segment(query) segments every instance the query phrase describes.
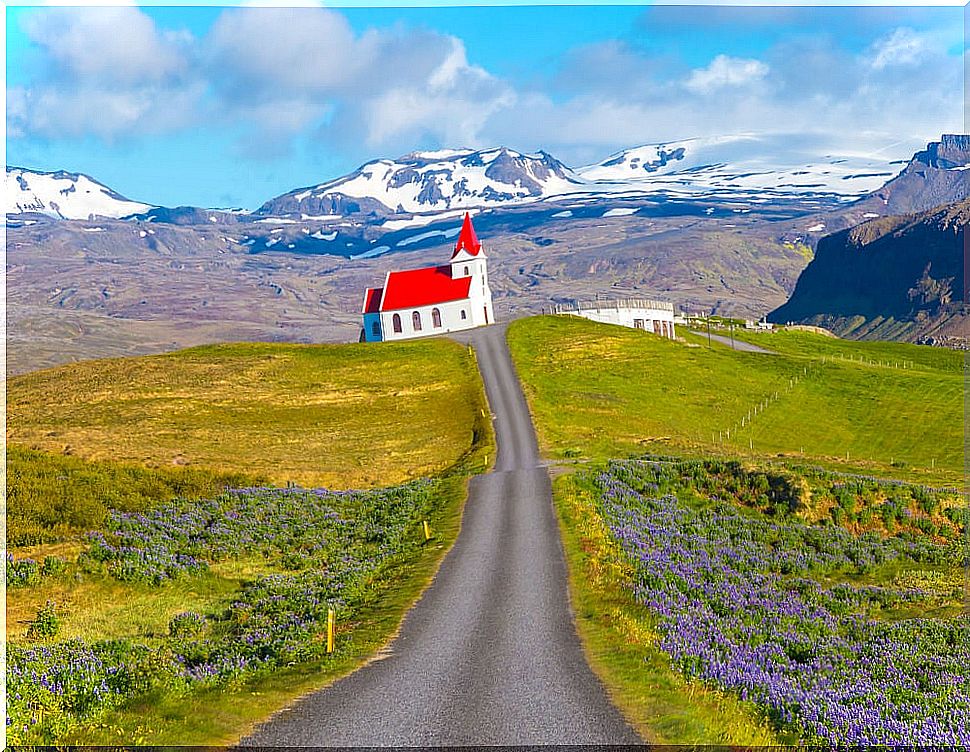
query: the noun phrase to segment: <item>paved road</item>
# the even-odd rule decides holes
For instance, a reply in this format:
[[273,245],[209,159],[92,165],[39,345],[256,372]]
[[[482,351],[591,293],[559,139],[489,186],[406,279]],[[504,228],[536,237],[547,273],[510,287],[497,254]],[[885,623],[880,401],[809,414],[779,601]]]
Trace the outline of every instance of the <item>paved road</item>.
[[534,430],[505,342],[504,326],[482,328],[462,338],[475,346],[494,419],[499,450],[493,472],[472,479],[460,534],[424,597],[408,614],[386,658],[370,664],[271,719],[243,741],[244,745],[362,746],[588,744],[627,744],[641,741],[613,706],[585,660],[568,606],[565,564],[552,505],[549,475],[540,463]]
[[[711,340],[734,348],[739,351],[760,353],[765,354],[777,354],[774,352],[753,344],[736,339],[733,340],[727,336],[711,333],[710,336]],[[703,331],[697,331],[691,330],[691,334],[706,338],[708,337],[708,333]]]

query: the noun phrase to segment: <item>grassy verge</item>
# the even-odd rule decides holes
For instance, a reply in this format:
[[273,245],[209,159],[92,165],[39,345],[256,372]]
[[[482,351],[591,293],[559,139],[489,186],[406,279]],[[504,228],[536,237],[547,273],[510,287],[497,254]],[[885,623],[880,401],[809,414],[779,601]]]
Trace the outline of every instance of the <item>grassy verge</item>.
[[670,667],[669,659],[656,647],[657,635],[651,630],[651,614],[633,601],[625,584],[630,576],[629,567],[596,511],[593,502],[571,474],[556,478],[553,489],[569,571],[570,593],[580,634],[592,667],[610,691],[613,700],[649,744],[719,744],[772,745],[792,742],[775,734],[749,704],[695,682],[688,683]]
[[[356,615],[353,624],[337,624],[337,652],[334,657],[288,667],[230,688],[205,689],[185,694],[159,692],[151,693],[107,714],[97,725],[74,732],[62,741],[69,744],[87,745],[119,742],[149,745],[226,745],[236,743],[266,718],[291,704],[303,695],[323,688],[365,664],[393,639],[405,614],[430,584],[444,555],[457,537],[466,491],[467,477],[456,473],[446,480],[446,498],[437,515],[429,520],[435,535],[429,544],[417,550],[413,558],[385,572],[371,594],[371,602]],[[477,453],[468,459],[481,461],[481,454]]]
[[849,342],[801,332],[752,337],[779,355],[738,352],[688,335],[685,342],[674,342],[632,330],[571,317],[544,317],[518,320],[509,326],[509,343],[529,400],[543,449],[554,458],[599,459],[652,452],[682,455],[794,459],[831,468],[912,480],[933,485],[960,484],[963,472],[963,379],[961,354],[907,345]]

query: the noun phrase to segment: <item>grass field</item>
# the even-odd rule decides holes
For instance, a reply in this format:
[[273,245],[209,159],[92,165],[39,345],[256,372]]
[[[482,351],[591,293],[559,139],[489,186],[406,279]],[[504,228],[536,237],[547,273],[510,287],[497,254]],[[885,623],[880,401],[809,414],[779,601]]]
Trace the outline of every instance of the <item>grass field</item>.
[[[323,686],[360,665],[390,638],[405,612],[427,584],[458,531],[468,475],[482,471],[486,455],[494,453],[483,390],[472,351],[447,340],[376,346],[231,345],[199,348],[167,355],[82,363],[11,379],[9,390],[11,528],[20,542],[8,564],[7,639],[18,682],[15,739],[28,743],[227,744],[300,694]],[[308,624],[276,646],[261,640],[261,650],[279,649],[277,659],[236,654],[248,618],[264,619],[275,640],[286,633],[289,608]],[[265,483],[393,489],[382,491],[304,497],[330,505],[313,512],[297,488],[223,494],[223,488]],[[320,656],[320,612],[306,613],[307,595],[339,603],[337,652]],[[172,619],[185,612],[200,615],[207,625],[198,640],[175,636]],[[431,489],[412,492],[400,483],[433,476]],[[172,669],[173,656],[202,672],[202,678]],[[383,493],[404,494],[407,504],[378,502]],[[117,674],[100,675],[111,659],[122,661]],[[421,519],[429,522],[433,540],[423,541]],[[41,682],[42,676],[58,676],[52,691]],[[88,693],[104,680],[113,690]],[[89,530],[104,531],[105,539],[84,537]]]
[[14,377],[8,383],[8,443],[87,459],[129,462],[156,468],[200,467],[219,473],[243,473],[281,484],[291,481],[307,487],[360,488],[390,485],[443,471],[470,449],[477,403],[469,397],[479,381],[474,361],[467,349],[445,339],[375,346],[312,346],[273,344],[231,344],[200,347],[161,355],[84,362]]
[[[754,520],[780,521],[781,529],[810,525],[824,537],[840,527],[851,535],[909,536],[950,552],[966,532],[967,519],[959,493],[930,491],[921,486],[904,487],[812,469],[818,466],[866,476],[901,478],[929,485],[963,487],[963,359],[960,353],[911,345],[848,342],[808,333],[735,334],[775,353],[743,353],[686,333],[678,343],[633,330],[563,316],[519,320],[509,327],[509,342],[545,454],[577,470],[555,479],[554,495],[570,572],[570,586],[580,632],[592,664],[626,714],[650,743],[771,745],[796,741],[800,736],[791,723],[772,721],[766,714],[767,700],[757,706],[719,683],[689,676],[671,662],[657,616],[646,605],[655,586],[639,590],[636,561],[622,552],[614,529],[588,479],[611,458],[659,453],[670,456],[737,459],[738,477],[705,490],[713,498],[728,499]],[[816,575],[820,588],[842,587],[853,593],[918,590],[933,594],[874,612],[891,622],[919,616],[947,621],[963,612],[963,575],[956,560],[941,565],[889,563],[862,575],[840,565]],[[701,493],[703,473],[693,472],[691,496]]]
[[963,356],[952,351],[901,344],[850,342],[802,332],[766,334],[753,339],[778,355],[739,352],[687,334],[687,343],[664,340],[641,332],[565,317],[539,317],[515,322],[509,327],[509,342],[533,412],[543,449],[554,458],[602,459],[651,451],[712,455],[786,458],[939,484],[958,484],[963,472]]

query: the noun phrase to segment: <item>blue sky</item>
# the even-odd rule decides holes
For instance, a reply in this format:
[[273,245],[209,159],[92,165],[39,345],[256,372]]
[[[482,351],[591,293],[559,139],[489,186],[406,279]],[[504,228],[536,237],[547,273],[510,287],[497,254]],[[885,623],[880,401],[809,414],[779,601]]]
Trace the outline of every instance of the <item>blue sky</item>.
[[338,176],[369,160],[427,148],[504,145],[526,151],[545,149],[573,166],[599,160],[616,150],[645,143],[742,132],[788,133],[825,151],[865,153],[883,149],[907,158],[917,144],[963,128],[963,7],[715,7],[618,5],[406,8],[18,7],[7,8],[7,164],[86,172],[129,197],[154,203],[253,207],[282,192]]

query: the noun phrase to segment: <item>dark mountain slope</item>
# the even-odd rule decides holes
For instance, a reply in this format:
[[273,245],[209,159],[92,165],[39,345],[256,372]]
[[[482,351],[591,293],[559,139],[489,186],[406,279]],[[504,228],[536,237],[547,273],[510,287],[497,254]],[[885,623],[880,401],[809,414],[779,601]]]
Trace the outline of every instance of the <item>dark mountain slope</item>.
[[970,199],[918,214],[879,218],[825,237],[819,241],[815,257],[801,275],[789,301],[769,315],[769,320],[777,322],[795,321],[824,326],[846,336],[914,340],[964,335],[967,324],[965,268],[966,228],[970,218]]

